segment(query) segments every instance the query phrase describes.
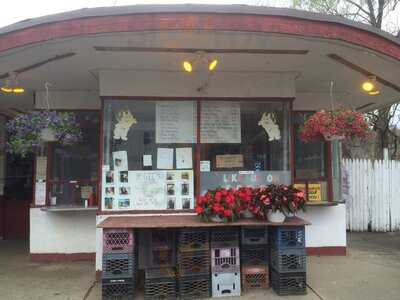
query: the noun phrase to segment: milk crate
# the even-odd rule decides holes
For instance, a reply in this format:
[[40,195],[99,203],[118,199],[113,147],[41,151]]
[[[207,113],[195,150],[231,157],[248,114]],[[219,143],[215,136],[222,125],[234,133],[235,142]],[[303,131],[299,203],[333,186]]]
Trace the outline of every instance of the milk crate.
[[264,226],[246,226],[241,228],[241,244],[244,245],[251,245],[268,244],[268,227]]
[[242,280],[242,287],[245,292],[254,289],[264,289],[269,288],[269,270],[267,266],[242,266],[242,270],[241,274]]
[[103,229],[103,253],[132,253],[134,248],[134,234],[132,229]]
[[133,298],[135,287],[134,282],[132,278],[127,278],[123,279],[102,279],[102,300],[113,300],[117,299],[122,300],[129,300]]
[[185,300],[209,298],[211,293],[211,289],[210,276],[208,273],[207,275],[193,276],[180,277],[178,280],[179,293],[180,299],[185,299]]
[[210,255],[210,251],[196,251],[194,252],[178,252],[177,259],[177,270],[180,277],[184,276],[203,275],[209,275],[210,271],[210,262],[211,258]]
[[175,248],[175,230],[167,229],[158,229],[154,230],[151,230],[150,234],[151,238],[150,242],[152,250],[163,250]]
[[276,248],[305,248],[305,230],[304,226],[277,226],[270,229],[270,241],[271,247]]
[[289,273],[279,273],[274,270],[271,270],[271,284],[273,289],[277,294],[281,296],[288,295],[303,295],[307,294],[306,274],[305,272]]
[[268,265],[269,257],[269,249],[268,245],[245,245],[241,247],[241,265]]
[[152,249],[151,252],[151,260],[150,265],[152,268],[159,267],[171,267],[175,266],[175,248],[170,248],[172,249],[155,249],[157,250]]
[[241,296],[241,289],[240,272],[233,273],[212,273],[211,277],[212,283],[212,297],[220,297],[237,296]]
[[277,249],[271,248],[271,255],[270,264],[273,269],[280,273],[297,272],[306,272],[306,256],[305,249],[297,248],[289,248]]
[[210,246],[209,231],[208,229],[181,229],[178,234],[178,241],[177,246],[178,244],[178,250],[182,252],[190,251],[194,251],[209,250]]
[[123,253],[108,253],[103,255],[102,267],[102,275],[103,279],[122,278],[132,278],[135,273],[135,258],[133,254]]
[[176,256],[175,235],[173,230],[138,230],[138,246],[139,250],[138,253],[138,265],[139,269],[153,268],[168,267],[174,267],[176,263]]
[[155,268],[153,269],[146,269],[145,272],[145,300],[160,299],[177,299],[177,288],[176,273],[174,268]]
[[239,247],[234,247],[232,248],[212,248],[211,253],[211,265],[212,269],[211,269],[213,273],[227,273],[240,272],[240,262]]
[[239,232],[237,228],[232,227],[229,227],[225,228],[213,228],[211,231],[210,237],[211,241],[211,248],[221,248],[238,247],[239,245]]

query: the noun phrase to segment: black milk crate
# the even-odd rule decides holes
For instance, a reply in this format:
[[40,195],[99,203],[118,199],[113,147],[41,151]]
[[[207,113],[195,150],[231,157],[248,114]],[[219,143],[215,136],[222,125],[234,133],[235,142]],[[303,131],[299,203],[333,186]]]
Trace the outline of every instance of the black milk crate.
[[211,269],[212,273],[231,273],[240,272],[240,262],[239,247],[234,247],[230,248],[211,248]]
[[276,248],[305,248],[305,230],[304,226],[277,226],[270,229],[270,241],[271,247]]
[[102,275],[103,279],[122,278],[131,278],[134,276],[136,267],[135,262],[135,257],[133,254],[123,253],[109,253],[103,255],[102,267]]
[[271,257],[270,261],[271,267],[275,270],[280,273],[299,272],[306,272],[306,254],[305,249],[297,248],[287,248],[279,249],[271,248]]
[[176,272],[174,268],[154,268],[150,269],[145,269],[145,300],[158,299],[177,299],[177,289]]
[[177,258],[177,270],[180,277],[186,276],[201,275],[210,275],[210,262],[211,258],[210,251],[205,251],[183,252],[178,251]]
[[221,248],[238,247],[239,245],[239,233],[238,228],[232,227],[227,227],[223,228],[214,228],[212,229],[210,234],[211,244],[211,248]]
[[180,277],[178,280],[179,293],[180,299],[198,299],[209,298],[211,295],[211,289],[210,274],[206,275],[202,275],[192,276]]
[[134,233],[132,229],[103,229],[103,253],[132,253],[134,249]]
[[173,248],[171,249],[152,249],[151,252],[151,260],[150,265],[152,268],[159,267],[171,267],[175,266],[175,249]]
[[178,250],[182,252],[189,251],[194,251],[209,250],[210,246],[209,229],[181,229],[178,234],[178,241],[177,246],[178,244]]
[[243,245],[241,248],[241,264],[244,265],[268,265],[269,259],[269,249],[268,245]]
[[135,288],[134,281],[132,278],[125,278],[121,279],[102,279],[102,300],[112,300],[116,299],[123,300],[133,299],[134,292]]
[[243,226],[241,229],[241,244],[244,245],[251,245],[268,244],[268,227],[264,226]]
[[274,270],[271,270],[271,284],[273,289],[277,294],[281,296],[288,295],[303,295],[307,294],[306,272],[286,273],[279,273]]
[[151,231],[150,235],[151,237],[150,243],[153,250],[163,250],[175,248],[175,230],[171,229],[156,229]]

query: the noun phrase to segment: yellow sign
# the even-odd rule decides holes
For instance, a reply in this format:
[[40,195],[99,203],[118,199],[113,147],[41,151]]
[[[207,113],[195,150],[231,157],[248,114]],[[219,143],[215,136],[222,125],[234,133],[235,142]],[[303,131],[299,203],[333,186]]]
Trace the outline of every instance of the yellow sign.
[[[322,187],[320,183],[310,183],[312,184],[308,184],[308,201],[314,201],[314,202],[318,201],[322,201]],[[295,188],[305,192],[306,194],[306,184],[300,183],[302,184],[294,184],[294,186]]]

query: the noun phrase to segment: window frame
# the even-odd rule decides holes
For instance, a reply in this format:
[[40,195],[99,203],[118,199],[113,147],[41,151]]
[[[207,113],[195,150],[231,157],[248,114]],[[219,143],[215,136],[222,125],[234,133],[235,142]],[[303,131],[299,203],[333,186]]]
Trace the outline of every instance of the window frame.
[[[102,167],[104,156],[104,134],[103,130],[104,120],[104,105],[105,101],[120,101],[118,100],[132,101],[195,101],[197,109],[197,120],[196,129],[197,137],[195,145],[194,143],[195,154],[194,169],[194,183],[195,187],[194,191],[195,205],[197,200],[200,195],[200,167],[201,151],[200,142],[201,102],[214,101],[239,102],[271,102],[288,103],[289,109],[288,116],[289,122],[288,126],[289,130],[288,148],[290,152],[293,152],[293,144],[292,119],[292,112],[294,97],[281,98],[275,97],[255,97],[247,98],[239,97],[235,98],[229,97],[180,97],[138,96],[100,96],[101,102],[100,131],[100,139],[99,172],[98,181],[98,214],[106,215],[127,214],[166,214],[193,213],[194,209],[159,210],[142,210],[138,209],[122,210],[102,210],[102,182],[103,176]],[[289,165],[288,170],[291,175],[291,183],[294,184],[294,179],[293,175],[294,169],[294,165],[293,156],[289,152]]]
[[[46,207],[52,206],[49,196],[51,189],[51,185],[55,183],[74,184],[69,180],[54,180],[52,177],[52,171],[54,163],[53,158],[53,152],[54,142],[48,142],[45,148],[45,156],[47,157],[46,174],[46,197],[45,199]],[[97,203],[90,207],[98,207],[101,202],[99,189],[102,185],[99,185],[99,178],[101,178],[101,154],[99,151],[99,160],[97,163],[97,180],[86,179],[80,178],[76,180],[76,183],[83,184],[87,183],[92,184],[96,186],[96,190],[95,195]],[[70,112],[74,113],[97,112],[99,115],[99,139],[98,150],[101,151],[102,123],[102,108],[100,109],[56,109],[57,112]],[[35,175],[36,173],[36,165],[35,167]]]

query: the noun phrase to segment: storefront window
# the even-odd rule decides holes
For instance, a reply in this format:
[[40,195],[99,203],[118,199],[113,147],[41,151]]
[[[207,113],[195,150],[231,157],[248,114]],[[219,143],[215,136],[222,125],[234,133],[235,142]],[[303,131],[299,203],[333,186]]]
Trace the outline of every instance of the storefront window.
[[64,206],[94,206],[97,202],[98,165],[99,153],[99,112],[76,112],[77,120],[82,130],[83,141],[71,146],[63,146],[59,144],[54,144],[50,145],[49,158],[51,169],[49,184],[49,202],[51,205]]
[[319,141],[304,143],[300,138],[300,133],[301,127],[307,119],[313,113],[309,112],[293,112],[293,121],[295,136],[295,177],[296,187],[306,191],[307,195],[308,201],[327,201],[328,197],[327,168],[326,161],[327,147],[326,142]]
[[[104,142],[102,194],[102,210],[186,210],[194,208],[196,194],[220,186],[230,187],[244,185],[257,186],[275,182],[290,183],[289,158],[289,104],[280,102],[232,101],[181,101],[113,100],[104,100],[104,113],[103,132]],[[200,120],[196,120],[199,112]]]

